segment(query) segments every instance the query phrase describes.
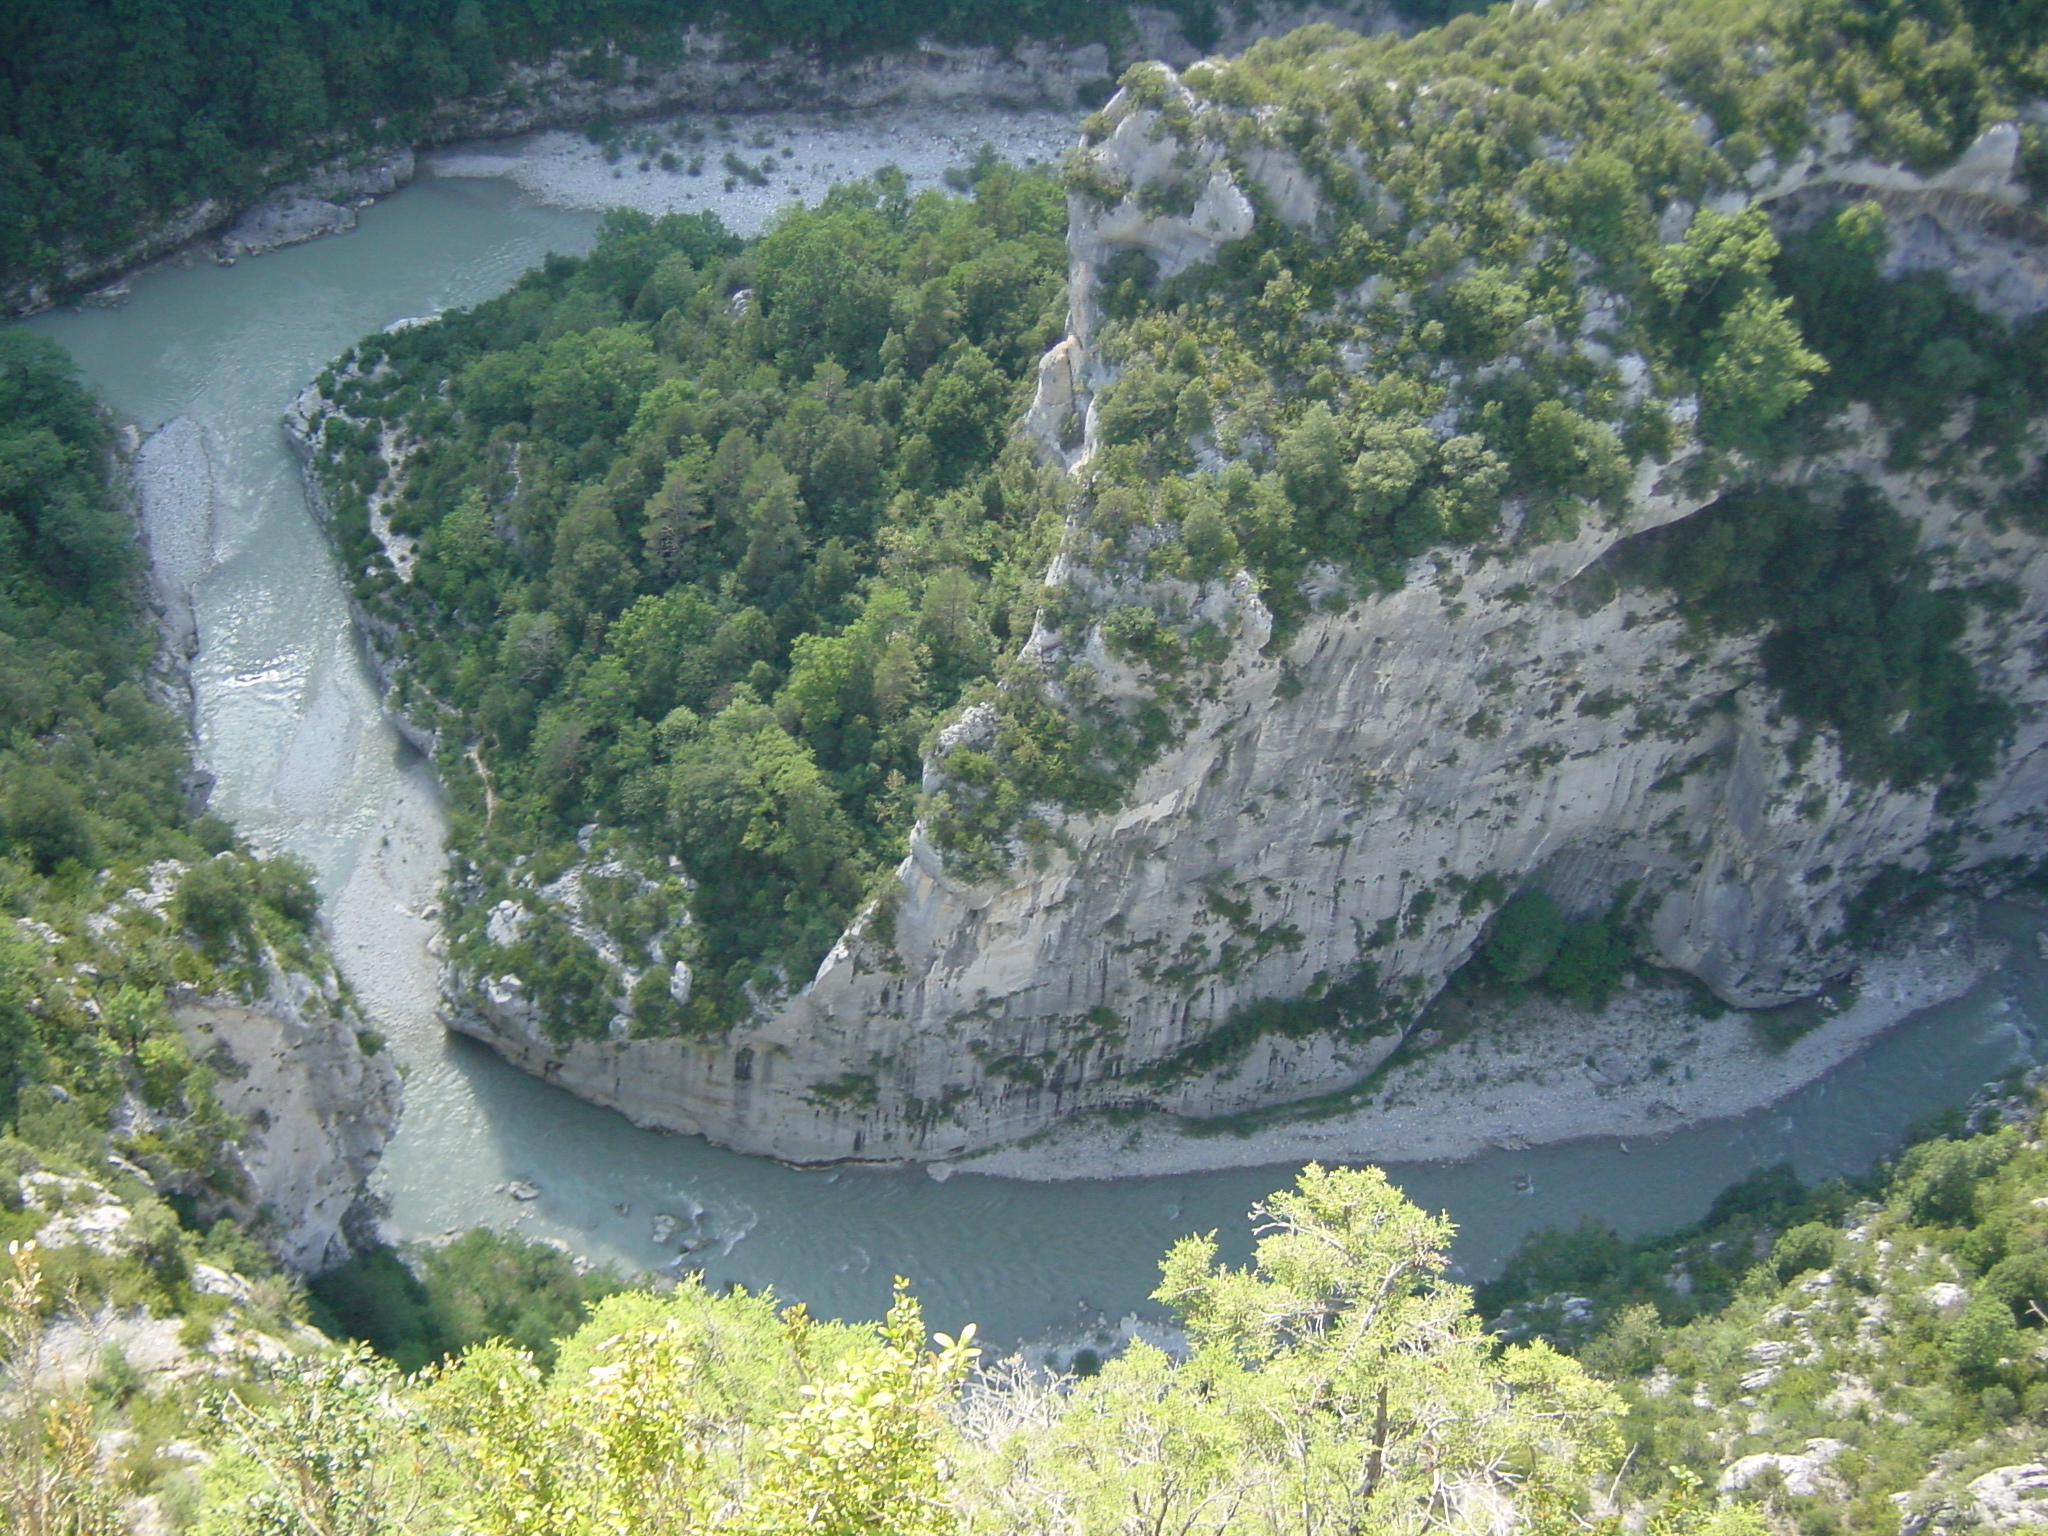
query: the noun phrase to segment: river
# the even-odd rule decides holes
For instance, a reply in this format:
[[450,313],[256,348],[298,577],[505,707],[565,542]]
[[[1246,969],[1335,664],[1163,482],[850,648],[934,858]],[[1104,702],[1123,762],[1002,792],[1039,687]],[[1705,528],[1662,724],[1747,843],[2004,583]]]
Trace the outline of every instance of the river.
[[[523,1075],[435,1022],[431,915],[444,832],[432,774],[382,719],[349,623],[336,567],[309,510],[278,420],[318,369],[361,336],[399,319],[484,300],[549,251],[580,252],[595,238],[594,211],[542,203],[504,172],[520,163],[495,151],[454,159],[363,214],[356,232],[227,266],[170,264],[140,277],[123,307],[55,312],[25,323],[65,345],[112,407],[147,433],[181,416],[203,429],[214,478],[213,566],[197,588],[199,754],[219,780],[213,804],[259,847],[296,850],[319,869],[341,967],[407,1073],[405,1118],[377,1176],[394,1237],[425,1238],[487,1222],[638,1269],[669,1257],[650,1237],[655,1214],[699,1218],[709,1279],[772,1287],[826,1315],[877,1317],[896,1273],[911,1278],[935,1327],[975,1320],[996,1340],[1083,1338],[1098,1318],[1145,1310],[1159,1255],[1179,1234],[1220,1228],[1229,1254],[1242,1255],[1249,1204],[1292,1179],[1292,1167],[1053,1185],[964,1176],[940,1183],[915,1170],[799,1170],[647,1131]],[[1456,1219],[1459,1270],[1483,1276],[1533,1227],[1598,1217],[1629,1233],[1671,1227],[1699,1217],[1719,1188],[1752,1168],[1787,1159],[1809,1180],[1858,1171],[1886,1154],[1912,1119],[1953,1103],[2030,1053],[2036,1021],[2048,1021],[2048,964],[2035,957],[2033,914],[1999,906],[1984,921],[2015,940],[2011,961],[1963,998],[1917,1015],[1820,1081],[1761,1112],[1633,1144],[1591,1141],[1390,1170],[1413,1198]],[[759,135],[798,144],[790,191],[861,166],[774,125]],[[857,126],[931,177],[960,138],[912,143],[882,119]],[[1029,145],[1045,122],[983,113],[976,136]],[[537,187],[546,196],[601,203],[607,191],[586,155],[577,194]],[[765,198],[746,186],[729,196],[736,226],[757,227]],[[727,206],[707,180],[681,206]],[[554,166],[576,157],[565,136],[552,136]],[[513,1180],[538,1186],[537,1199],[513,1199]]]

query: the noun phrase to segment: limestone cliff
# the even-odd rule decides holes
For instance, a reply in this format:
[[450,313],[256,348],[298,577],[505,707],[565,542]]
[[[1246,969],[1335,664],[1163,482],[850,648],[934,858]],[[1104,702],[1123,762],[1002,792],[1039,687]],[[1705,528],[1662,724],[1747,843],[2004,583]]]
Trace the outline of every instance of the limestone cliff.
[[[1283,635],[1248,578],[1190,582],[1063,554],[1048,577],[1082,619],[1042,625],[1026,656],[1055,681],[1083,662],[1097,700],[1142,700],[1158,684],[1104,635],[1103,614],[1132,603],[1229,637],[1170,744],[1143,768],[1115,813],[1084,816],[1038,807],[1045,835],[998,879],[963,879],[920,830],[891,900],[843,939],[802,992],[716,1043],[625,1039],[557,1045],[538,1027],[514,977],[450,976],[451,1022],[530,1070],[636,1119],[789,1159],[940,1158],[1022,1136],[1078,1112],[1144,1106],[1203,1116],[1298,1098],[1355,1081],[1392,1051],[1421,1006],[1475,949],[1498,891],[1537,884],[1578,916],[1629,899],[1647,959],[1694,974],[1732,1003],[1760,1007],[1808,994],[1855,965],[1844,935],[1854,903],[1886,872],[1924,870],[1937,849],[1948,876],[2035,859],[2048,784],[2048,685],[2022,639],[2048,618],[2048,544],[1994,515],[1998,484],[1979,473],[1896,468],[1887,434],[1858,406],[1783,475],[1802,484],[1847,477],[1877,487],[1914,525],[1938,587],[2000,585],[2003,610],[1977,609],[1959,647],[1986,688],[2014,704],[2016,725],[1965,803],[1849,770],[1838,742],[1804,729],[1761,678],[1760,635],[1702,632],[1668,588],[1630,577],[1657,536],[1715,501],[1685,473],[1692,448],[1638,462],[1616,514],[1479,553],[1440,549],[1409,562],[1397,590],[1351,595],[1334,569],[1308,577],[1320,600]],[[1046,358],[1025,427],[1051,462],[1085,475],[1114,365],[1096,345],[1105,269],[1120,252],[1143,252],[1162,279],[1206,261],[1264,221],[1307,228],[1326,212],[1314,180],[1278,135],[1188,136],[1193,101],[1165,71],[1110,105],[1071,202],[1071,332]],[[1783,228],[1847,201],[1874,198],[1886,213],[1886,274],[1931,269],[2005,320],[2048,309],[2047,238],[2014,177],[2018,129],[1995,125],[1950,169],[1928,176],[1869,159],[1837,118],[1798,157],[1757,159],[1741,188],[1710,203],[1722,215],[1759,205]],[[1627,389],[1648,397],[1644,361],[1605,348],[1597,294],[1579,334],[1556,344],[1613,367]],[[926,789],[944,788],[949,753],[990,741],[996,715],[981,705],[941,734]],[[1658,233],[1679,240],[1695,209],[1672,203]]]
[[[178,982],[164,989],[163,1002],[191,1060],[204,1068],[206,1106],[136,1090],[125,1094],[114,1116],[115,1145],[128,1147],[159,1192],[189,1195],[206,1221],[228,1214],[287,1266],[310,1275],[344,1260],[351,1251],[343,1220],[359,1200],[398,1122],[402,1087],[396,1065],[359,1013],[318,937],[303,937],[283,949],[257,940],[242,965],[203,972],[210,982]],[[150,865],[129,889],[115,884],[109,901],[84,919],[91,941],[106,948],[96,964],[63,965],[81,939],[27,919],[15,925],[46,970],[45,991],[99,1009],[86,990],[138,932],[189,942],[172,924],[184,862],[167,858]],[[197,1166],[178,1150],[192,1140],[195,1109],[219,1141],[216,1156]]]
[[235,1211],[288,1266],[303,1273],[317,1273],[348,1257],[350,1247],[343,1220],[361,1197],[399,1118],[400,1082],[396,1067],[328,976],[324,981],[271,964],[268,995],[255,1000],[218,996],[173,997],[170,1010],[193,1050],[218,1073],[216,1092],[224,1108],[248,1124],[232,1151],[243,1192]]

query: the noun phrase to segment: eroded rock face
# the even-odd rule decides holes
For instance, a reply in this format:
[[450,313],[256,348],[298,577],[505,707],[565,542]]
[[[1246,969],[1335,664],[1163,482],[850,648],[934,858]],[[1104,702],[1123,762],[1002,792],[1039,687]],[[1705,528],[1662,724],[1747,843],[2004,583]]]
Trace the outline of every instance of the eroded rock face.
[[[1060,560],[1049,574],[1101,611],[1117,603],[1176,604],[1234,638],[1195,721],[1109,815],[1052,816],[1053,847],[992,884],[963,881],[915,834],[888,925],[851,930],[800,994],[719,1042],[624,1039],[555,1045],[510,984],[457,990],[450,1020],[530,1070],[647,1123],[794,1160],[947,1157],[1032,1133],[1080,1110],[1143,1106],[1202,1116],[1284,1102],[1351,1083],[1387,1056],[1422,1004],[1479,943],[1489,907],[1472,893],[1537,883],[1580,917],[1633,890],[1654,960],[1695,974],[1732,1003],[1762,1007],[1806,995],[1855,965],[1841,938],[1850,903],[1886,865],[1920,868],[1930,837],[1948,840],[1962,869],[2035,855],[2048,780],[2048,685],[2017,640],[2048,621],[2048,544],[1981,515],[1994,487],[1890,470],[1885,436],[1852,411],[1835,446],[1800,465],[1801,477],[1850,476],[1879,487],[1917,527],[1942,584],[2008,582],[2019,603],[1996,620],[1979,615],[1962,646],[1983,681],[2018,706],[2018,728],[1968,809],[1849,774],[1825,738],[1789,773],[1798,727],[1760,677],[1757,637],[1704,638],[1664,589],[1619,579],[1635,541],[1703,509],[1673,465],[1642,464],[1619,517],[1499,558],[1440,552],[1411,563],[1403,589],[1312,614],[1283,644],[1248,580],[1137,585]],[[1203,259],[1247,229],[1254,192],[1288,221],[1314,222],[1313,189],[1280,151],[1230,162],[1212,146],[1175,147],[1160,125],[1179,83],[1166,79],[1162,107],[1129,110],[1095,150],[1096,176],[1071,202],[1073,329],[1046,360],[1025,428],[1067,469],[1087,462],[1093,400],[1112,373],[1094,353],[1095,295],[1105,265],[1121,251],[1144,251],[1166,272]],[[2010,148],[1994,129],[1956,170],[1928,181],[1817,154],[1754,185],[1788,219],[1794,198],[1879,196],[1890,216],[1895,270],[1931,259],[1921,218],[1971,250],[1968,291],[1995,310],[2033,283],[1980,235],[2041,249],[2012,217]],[[1106,698],[1137,696],[1145,685],[1090,629],[1075,640],[1042,629],[1027,651],[1049,670],[1077,645]]]
[[295,197],[271,201],[245,212],[220,237],[222,255],[233,258],[266,253],[290,245],[353,229],[358,221],[355,209],[319,198]]
[[303,1273],[316,1273],[349,1256],[342,1220],[360,1196],[399,1120],[400,1080],[395,1065],[334,986],[272,964],[268,995],[259,1002],[208,996],[173,997],[170,1008],[192,1051],[217,1072],[216,1094],[225,1109],[247,1121],[248,1129],[235,1146],[234,1159],[245,1191],[238,1217],[251,1222],[284,1262]]

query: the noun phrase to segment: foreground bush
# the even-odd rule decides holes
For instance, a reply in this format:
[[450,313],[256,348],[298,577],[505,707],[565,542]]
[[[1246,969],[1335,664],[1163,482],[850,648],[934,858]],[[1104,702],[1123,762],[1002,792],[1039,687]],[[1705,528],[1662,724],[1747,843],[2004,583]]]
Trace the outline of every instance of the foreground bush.
[[1159,1296],[1185,1320],[1193,1348],[1184,1360],[1141,1344],[1084,1383],[1048,1383],[1012,1366],[976,1376],[972,1337],[927,1336],[905,1283],[881,1326],[823,1323],[766,1295],[711,1296],[699,1285],[608,1298],[544,1373],[527,1351],[493,1342],[410,1378],[362,1351],[294,1362],[219,1404],[223,1454],[208,1473],[207,1533],[417,1531],[671,1533],[1062,1531],[1292,1532],[1310,1530],[1562,1529],[1619,1455],[1613,1395],[1548,1345],[1501,1347],[1477,1325],[1467,1290],[1443,1281],[1450,1225],[1409,1205],[1377,1169],[1327,1171],[1311,1165],[1295,1186],[1253,1212],[1261,1235],[1251,1267],[1218,1266],[1214,1237],[1186,1239],[1167,1256]]

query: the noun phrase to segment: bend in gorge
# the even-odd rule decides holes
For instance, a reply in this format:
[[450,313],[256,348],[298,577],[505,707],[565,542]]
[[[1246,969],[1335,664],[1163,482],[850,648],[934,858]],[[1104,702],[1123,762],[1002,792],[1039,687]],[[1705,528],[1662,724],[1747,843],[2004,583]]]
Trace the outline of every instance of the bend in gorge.
[[1673,1536],[2017,1529],[2038,1513],[2048,1408],[2039,1021],[2048,1017],[2039,769],[2048,20],[1989,0],[1628,0],[1411,9],[799,1],[767,11],[612,4],[123,11],[88,0],[1,25],[0,275],[15,306],[119,281],[0,337],[0,1527],[68,1531],[909,1531],[1647,1530]]
[[[795,1160],[955,1158],[1091,1113],[1219,1116],[1348,1088],[1400,1048],[1459,969],[1598,1005],[1637,960],[1688,975],[1737,1008],[1782,1006],[1855,974],[1870,941],[1945,885],[1979,890],[2028,876],[2041,788],[2030,633],[2041,600],[2032,512],[2033,351],[2044,294],[2020,117],[1984,111],[1937,134],[1857,113],[1857,66],[1784,54],[1755,84],[1677,87],[1644,18],[1519,10],[1406,39],[1307,32],[1184,72],[1137,64],[1063,166],[1064,218],[1043,176],[983,165],[960,204],[861,183],[743,248],[701,222],[615,217],[590,261],[533,278],[489,308],[365,342],[295,408],[395,701],[458,794],[447,1017],[533,1071],[644,1122]],[[1817,93],[1801,116],[1765,104],[1790,79]]]

